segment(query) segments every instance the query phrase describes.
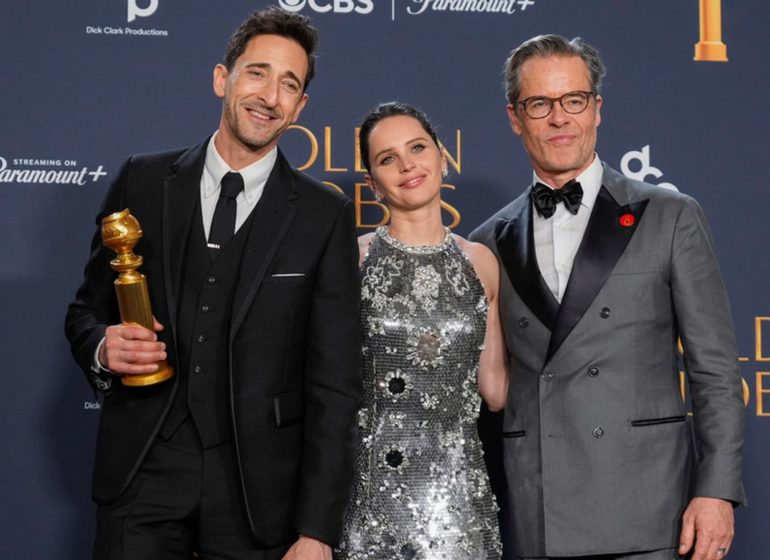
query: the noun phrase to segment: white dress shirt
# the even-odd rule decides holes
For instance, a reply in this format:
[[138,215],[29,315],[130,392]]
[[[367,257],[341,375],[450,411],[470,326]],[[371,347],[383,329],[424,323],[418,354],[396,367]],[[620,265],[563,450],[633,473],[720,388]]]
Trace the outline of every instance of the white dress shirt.
[[200,190],[201,211],[206,239],[208,238],[215,209],[219,198],[220,186],[221,181],[225,174],[231,171],[240,173],[244,182],[244,189],[236,198],[237,205],[235,231],[241,227],[255,207],[261,197],[268,178],[274,166],[277,156],[277,146],[262,158],[242,169],[238,170],[231,169],[217,151],[214,143],[217,133],[215,133],[209,142],[205,158],[204,170],[201,177]]
[[[580,183],[583,190],[583,197],[576,215],[571,214],[562,203],[557,204],[555,212],[548,220],[542,217],[532,208],[534,238],[536,258],[541,274],[555,298],[561,303],[569,280],[574,260],[580,244],[601,186],[603,167],[597,155],[588,168],[575,178]],[[546,183],[533,172],[534,182]]]

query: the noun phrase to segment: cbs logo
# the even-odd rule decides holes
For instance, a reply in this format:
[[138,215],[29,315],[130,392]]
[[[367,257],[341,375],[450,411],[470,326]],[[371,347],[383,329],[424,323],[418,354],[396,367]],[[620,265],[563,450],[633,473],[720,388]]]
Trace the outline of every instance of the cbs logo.
[[335,13],[348,13],[355,12],[361,14],[368,14],[372,12],[374,7],[373,0],[328,0],[325,2],[322,0],[279,0],[278,3],[284,10],[291,12],[299,12],[307,5],[314,11],[318,13],[324,13],[332,11]]

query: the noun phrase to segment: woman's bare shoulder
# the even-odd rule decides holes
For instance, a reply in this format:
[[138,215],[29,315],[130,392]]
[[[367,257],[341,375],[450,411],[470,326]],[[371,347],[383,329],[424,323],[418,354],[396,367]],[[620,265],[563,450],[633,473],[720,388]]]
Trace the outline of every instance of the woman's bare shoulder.
[[498,281],[499,269],[498,263],[496,258],[492,251],[484,245],[476,242],[469,241],[458,235],[454,235],[457,244],[469,260],[486,291],[487,297],[491,299],[496,297]]
[[358,237],[359,259],[359,267],[362,263],[374,238],[376,232],[371,232]]
[[476,266],[487,268],[491,267],[496,270],[497,266],[497,259],[489,248],[480,243],[470,241],[456,234],[452,234],[458,245],[458,246],[471,261]]

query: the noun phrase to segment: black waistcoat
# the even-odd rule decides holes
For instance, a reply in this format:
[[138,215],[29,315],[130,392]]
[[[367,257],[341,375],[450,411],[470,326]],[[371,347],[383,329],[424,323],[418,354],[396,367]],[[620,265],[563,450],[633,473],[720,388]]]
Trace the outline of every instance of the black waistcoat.
[[161,432],[161,437],[169,438],[187,416],[191,415],[204,448],[211,447],[232,439],[233,434],[230,407],[228,349],[229,330],[232,316],[232,301],[239,276],[240,266],[253,217],[253,212],[213,261],[207,246],[198,203],[197,212],[199,218],[195,220],[187,243],[179,302],[177,333],[179,349],[178,356],[179,387]]

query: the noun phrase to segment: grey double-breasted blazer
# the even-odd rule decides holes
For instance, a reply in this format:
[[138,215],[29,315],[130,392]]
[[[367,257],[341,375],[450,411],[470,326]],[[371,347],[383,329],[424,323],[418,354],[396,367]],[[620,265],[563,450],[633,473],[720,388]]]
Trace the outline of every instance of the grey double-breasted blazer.
[[[552,296],[539,271],[533,243],[530,188],[473,232],[470,238],[491,248],[501,263],[500,311],[509,354],[510,382],[504,417],[504,457],[515,555],[525,557],[582,555],[651,550],[677,546],[682,512],[692,496],[718,497],[740,503],[745,501],[741,480],[744,411],[736,349],[729,307],[706,220],[699,205],[689,196],[632,180],[605,166],[602,183],[561,304]],[[695,414],[688,416],[680,385],[679,337],[684,347],[684,367]]]

